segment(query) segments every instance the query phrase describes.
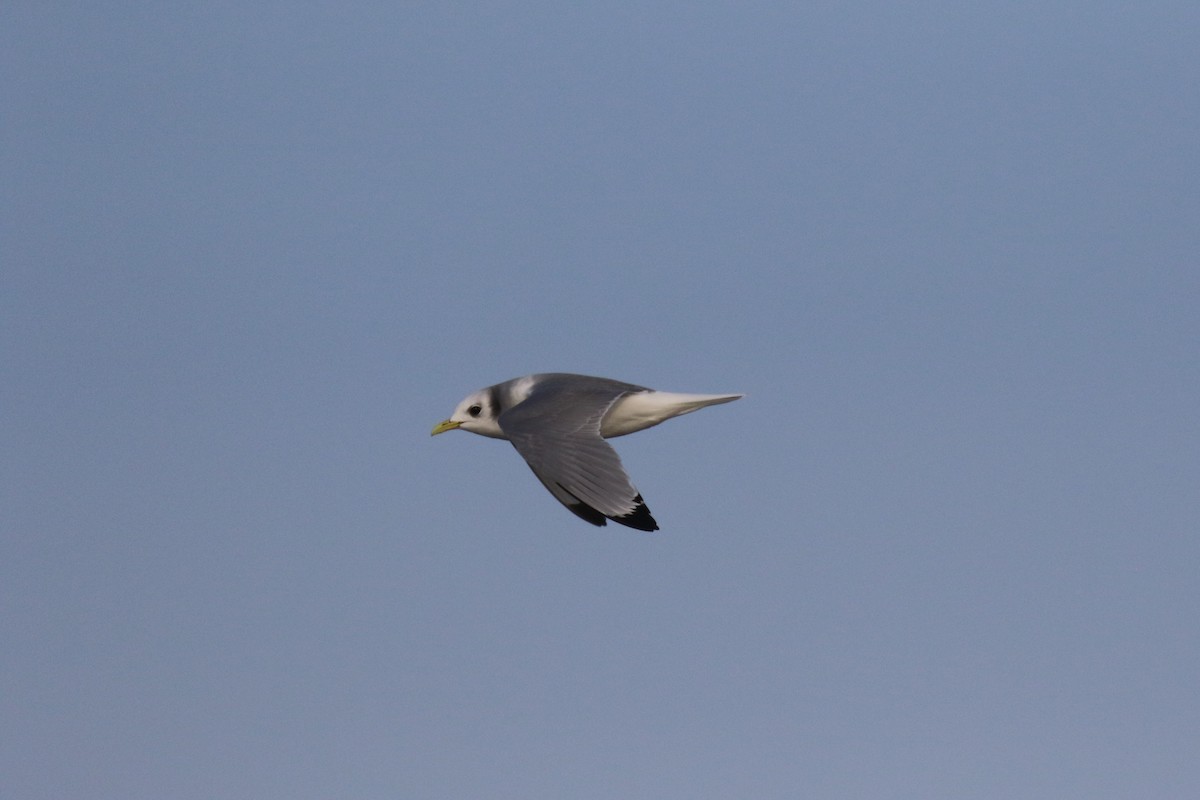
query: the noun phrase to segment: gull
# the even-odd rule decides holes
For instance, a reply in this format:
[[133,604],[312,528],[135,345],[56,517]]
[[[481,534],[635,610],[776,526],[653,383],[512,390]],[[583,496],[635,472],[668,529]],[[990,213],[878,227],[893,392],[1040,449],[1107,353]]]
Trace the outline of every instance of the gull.
[[743,394],[688,394],[664,392],[611,379],[564,373],[541,373],[510,380],[476,391],[460,402],[451,416],[433,428],[431,436],[458,428],[484,436],[510,441],[548,491],[574,514],[593,525],[604,526],[608,520],[645,532],[659,529],[638,490],[633,486],[615,450],[604,440],[649,428],[666,420],[704,407],[738,400]]

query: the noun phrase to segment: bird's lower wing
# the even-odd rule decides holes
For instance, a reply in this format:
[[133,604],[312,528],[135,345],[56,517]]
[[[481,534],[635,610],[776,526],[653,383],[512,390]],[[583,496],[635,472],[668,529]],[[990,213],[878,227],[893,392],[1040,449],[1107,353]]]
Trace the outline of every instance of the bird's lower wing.
[[535,394],[500,416],[499,423],[510,441],[550,493],[576,515],[595,525],[604,525],[606,518],[640,530],[656,530],[658,526],[624,469],[615,450],[600,437],[600,420],[617,396],[576,397],[565,403],[561,397],[540,398]]

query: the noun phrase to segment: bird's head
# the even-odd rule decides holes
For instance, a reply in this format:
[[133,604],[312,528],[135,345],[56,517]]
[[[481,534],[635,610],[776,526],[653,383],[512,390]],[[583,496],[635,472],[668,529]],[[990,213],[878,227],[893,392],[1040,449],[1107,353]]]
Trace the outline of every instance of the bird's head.
[[430,435],[435,435],[459,428],[481,435],[497,438],[506,438],[500,428],[491,398],[487,390],[481,390],[470,395],[460,402],[450,417],[436,425]]

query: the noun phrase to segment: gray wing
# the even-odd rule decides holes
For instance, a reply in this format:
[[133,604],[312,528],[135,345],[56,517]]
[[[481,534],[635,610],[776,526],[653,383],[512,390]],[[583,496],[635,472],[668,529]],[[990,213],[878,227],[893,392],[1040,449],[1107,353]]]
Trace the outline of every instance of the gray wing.
[[617,453],[600,435],[600,421],[613,403],[629,391],[642,388],[603,379],[574,380],[574,376],[556,376],[537,384],[526,399],[501,414],[498,419],[500,427],[546,488],[573,513],[592,524],[605,525],[607,519],[641,530],[658,530],[657,524],[623,468]]

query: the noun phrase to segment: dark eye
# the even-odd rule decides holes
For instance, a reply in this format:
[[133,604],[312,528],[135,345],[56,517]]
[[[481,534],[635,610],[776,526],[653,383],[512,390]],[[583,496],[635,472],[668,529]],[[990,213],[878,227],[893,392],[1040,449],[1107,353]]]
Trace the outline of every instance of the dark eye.
[[478,417],[482,409],[480,405],[476,404],[471,406],[467,409],[468,413],[471,417]]

